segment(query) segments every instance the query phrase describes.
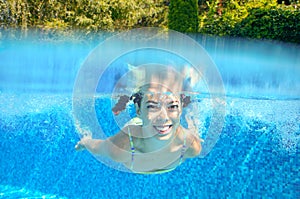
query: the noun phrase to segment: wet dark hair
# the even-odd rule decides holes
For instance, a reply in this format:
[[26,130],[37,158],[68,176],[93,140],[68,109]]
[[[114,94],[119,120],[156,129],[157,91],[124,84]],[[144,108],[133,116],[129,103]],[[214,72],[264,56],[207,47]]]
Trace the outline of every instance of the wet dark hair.
[[[121,95],[119,99],[115,106],[112,109],[113,113],[116,115],[117,115],[122,111],[126,109],[127,104],[131,99],[136,105],[137,103],[138,107],[141,107],[141,103],[144,93],[141,91],[138,92],[134,94],[130,97],[126,95]],[[184,94],[180,94],[181,102],[182,102],[182,106],[183,108],[187,106],[191,103],[191,97]]]
[[122,96],[121,95],[118,101],[114,107],[113,106],[112,110],[115,115],[118,115],[121,111],[125,109],[127,104],[131,98],[125,95]]
[[181,97],[182,105],[183,108],[189,105],[192,101],[191,102],[191,97],[189,96],[184,95],[186,94],[181,94],[180,97]]

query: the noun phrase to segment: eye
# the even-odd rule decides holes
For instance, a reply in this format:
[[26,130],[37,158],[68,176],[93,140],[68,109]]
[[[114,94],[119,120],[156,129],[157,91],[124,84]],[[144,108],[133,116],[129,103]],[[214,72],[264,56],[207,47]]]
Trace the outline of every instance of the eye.
[[158,106],[154,105],[147,105],[147,107],[146,105],[147,109],[158,109]]
[[171,105],[167,108],[170,110],[178,110],[179,106],[177,105]]

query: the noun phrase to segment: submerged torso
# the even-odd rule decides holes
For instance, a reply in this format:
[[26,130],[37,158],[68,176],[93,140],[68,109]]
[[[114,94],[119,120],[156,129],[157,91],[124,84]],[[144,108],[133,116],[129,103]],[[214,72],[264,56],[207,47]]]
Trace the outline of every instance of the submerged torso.
[[186,149],[185,136],[185,132],[180,128],[177,134],[175,135],[167,141],[164,141],[165,143],[159,147],[152,147],[150,140],[133,136],[138,132],[142,132],[142,127],[138,125],[132,125],[128,127],[130,132],[128,137],[130,144],[129,151],[131,152],[131,156],[130,161],[126,162],[125,166],[134,172],[138,173],[149,172],[159,172],[168,171],[174,169],[184,161],[184,153]]

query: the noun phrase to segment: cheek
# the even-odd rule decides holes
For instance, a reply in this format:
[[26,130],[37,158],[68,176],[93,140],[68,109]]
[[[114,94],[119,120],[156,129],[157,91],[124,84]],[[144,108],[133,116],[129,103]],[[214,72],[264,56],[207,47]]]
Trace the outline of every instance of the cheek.
[[180,119],[181,115],[181,113],[179,110],[178,112],[176,111],[172,112],[171,112],[168,114],[170,118],[175,119],[173,120],[177,119]]
[[172,118],[173,125],[174,124],[178,124],[179,126],[180,122],[180,118]]
[[141,111],[140,116],[139,114],[141,120],[142,119],[143,120],[143,124],[145,124],[145,125],[150,123],[150,121],[151,121],[153,116],[145,111]]
[[181,115],[180,113],[173,113],[170,117],[170,118],[173,122],[174,123],[180,123],[180,119]]
[[144,118],[147,122],[147,123],[151,123],[152,122],[157,118],[157,114],[156,114],[149,112],[150,113],[146,114]]

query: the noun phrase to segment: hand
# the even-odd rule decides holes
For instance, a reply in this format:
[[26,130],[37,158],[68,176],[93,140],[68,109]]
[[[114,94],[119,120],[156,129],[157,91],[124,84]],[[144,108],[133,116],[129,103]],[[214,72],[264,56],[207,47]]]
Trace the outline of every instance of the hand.
[[192,118],[192,117],[187,114],[185,117],[186,120],[188,125],[187,132],[188,132],[194,135],[194,137],[198,140],[200,141],[198,142],[204,142],[204,140],[199,137],[199,134],[198,129],[195,123]]
[[192,118],[189,114],[186,114],[185,117],[186,121],[188,125],[187,129],[189,129],[187,130],[193,133],[198,133],[197,127],[196,127],[195,123]]
[[91,136],[85,136],[78,142],[77,143],[75,146],[75,150],[78,151],[82,151],[86,149],[86,144],[92,139]]

